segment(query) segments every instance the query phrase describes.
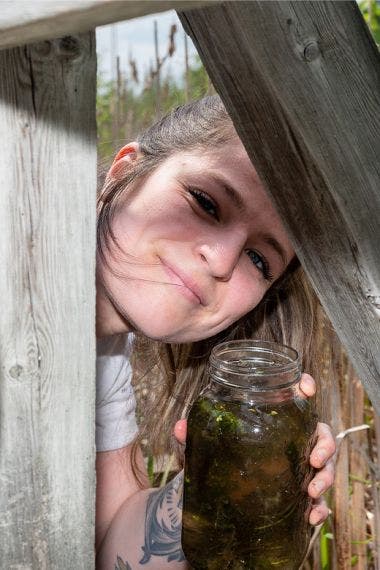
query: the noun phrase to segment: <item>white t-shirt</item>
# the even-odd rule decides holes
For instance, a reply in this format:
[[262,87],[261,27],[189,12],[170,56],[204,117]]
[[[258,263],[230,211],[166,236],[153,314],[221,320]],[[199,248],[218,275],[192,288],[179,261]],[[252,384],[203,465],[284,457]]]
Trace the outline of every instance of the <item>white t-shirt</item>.
[[118,449],[131,443],[135,438],[138,432],[135,414],[136,403],[131,381],[132,377],[132,371],[129,358],[131,354],[133,334],[121,334],[102,338],[97,341],[96,384],[96,451],[108,451]]

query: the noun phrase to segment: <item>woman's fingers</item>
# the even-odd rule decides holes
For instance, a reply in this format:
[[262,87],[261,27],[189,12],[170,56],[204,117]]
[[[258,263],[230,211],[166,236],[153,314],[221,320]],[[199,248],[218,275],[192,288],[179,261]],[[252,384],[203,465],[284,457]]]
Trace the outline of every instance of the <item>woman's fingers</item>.
[[187,421],[186,419],[182,419],[178,421],[177,421],[174,428],[174,434],[179,443],[184,444],[185,444],[186,440],[187,426]]
[[330,511],[324,499],[320,498],[314,502],[309,516],[309,523],[314,526],[320,524],[326,520],[330,513]]
[[310,463],[314,468],[321,469],[334,455],[336,450],[336,446],[335,439],[332,434],[330,427],[326,424],[318,421],[317,428],[317,441],[310,455]]
[[311,397],[315,395],[316,391],[316,385],[315,381],[312,376],[306,373],[302,373],[299,385],[299,388],[301,392],[301,396],[307,397]]
[[310,483],[308,487],[308,495],[314,499],[312,509],[310,513],[309,519],[310,525],[319,525],[327,518],[330,512],[325,501],[321,495],[332,486],[334,481],[335,465],[334,455],[336,450],[335,440],[328,425],[318,421],[317,428],[317,442],[310,455],[310,464],[318,470],[315,476]]
[[310,455],[310,464],[318,470],[315,476],[310,483],[308,487],[308,495],[314,499],[319,498],[324,492],[332,486],[334,481],[335,465],[334,456],[336,449],[335,440],[328,425],[318,421],[317,428],[317,442]]
[[333,459],[330,459],[323,468],[319,470],[315,476],[309,484],[308,488],[308,492],[309,496],[315,499],[319,498],[322,494],[332,486],[334,481],[334,472],[335,468]]

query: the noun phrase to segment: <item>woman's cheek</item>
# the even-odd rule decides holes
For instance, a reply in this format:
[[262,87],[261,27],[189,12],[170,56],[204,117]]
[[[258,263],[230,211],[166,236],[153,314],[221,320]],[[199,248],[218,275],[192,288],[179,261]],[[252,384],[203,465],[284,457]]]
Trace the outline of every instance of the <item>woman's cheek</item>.
[[238,318],[248,313],[258,305],[264,296],[267,290],[264,284],[260,283],[261,279],[260,276],[257,280],[252,278],[244,278],[239,280],[235,285],[233,295],[235,308]]

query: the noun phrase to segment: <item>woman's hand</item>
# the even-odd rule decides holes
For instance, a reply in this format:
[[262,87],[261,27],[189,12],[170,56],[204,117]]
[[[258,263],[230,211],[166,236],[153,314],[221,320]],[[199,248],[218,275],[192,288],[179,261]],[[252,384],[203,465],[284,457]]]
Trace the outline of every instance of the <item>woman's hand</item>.
[[[313,500],[313,506],[309,518],[310,524],[315,525],[321,524],[329,516],[329,510],[325,501],[321,495],[333,485],[335,466],[334,456],[336,449],[335,440],[328,425],[324,423],[318,422],[317,429],[317,442],[310,455],[310,464],[317,469],[317,473],[308,486],[308,494]],[[302,374],[301,380],[299,386],[300,390],[304,396],[309,397],[315,396],[316,386],[314,379],[309,374]]]
[[[308,494],[313,500],[313,506],[309,518],[310,525],[317,525],[322,523],[329,515],[329,510],[325,501],[321,496],[323,493],[331,487],[334,481],[334,456],[336,449],[335,440],[328,425],[324,423],[319,422],[317,426],[317,442],[310,455],[310,464],[317,469],[317,473],[308,486]],[[299,386],[301,394],[306,397],[313,397],[316,391],[316,385],[314,380],[309,374],[302,374]],[[184,419],[178,421],[175,426],[174,433],[175,437],[180,443],[184,444],[186,440],[187,421]]]

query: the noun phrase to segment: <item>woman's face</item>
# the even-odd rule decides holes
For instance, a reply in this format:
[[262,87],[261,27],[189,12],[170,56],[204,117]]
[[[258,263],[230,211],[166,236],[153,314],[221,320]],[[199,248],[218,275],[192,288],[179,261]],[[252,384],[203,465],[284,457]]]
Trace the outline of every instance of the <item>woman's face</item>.
[[138,330],[150,338],[173,342],[189,342],[212,336],[230,325],[257,305],[273,282],[283,273],[294,252],[280,220],[264,190],[241,142],[236,138],[221,148],[178,153],[166,160],[137,188],[129,192],[118,207],[112,222],[112,228],[118,248],[110,241],[110,250],[107,254],[108,267],[100,264],[99,269],[103,302],[122,316],[120,330]]

